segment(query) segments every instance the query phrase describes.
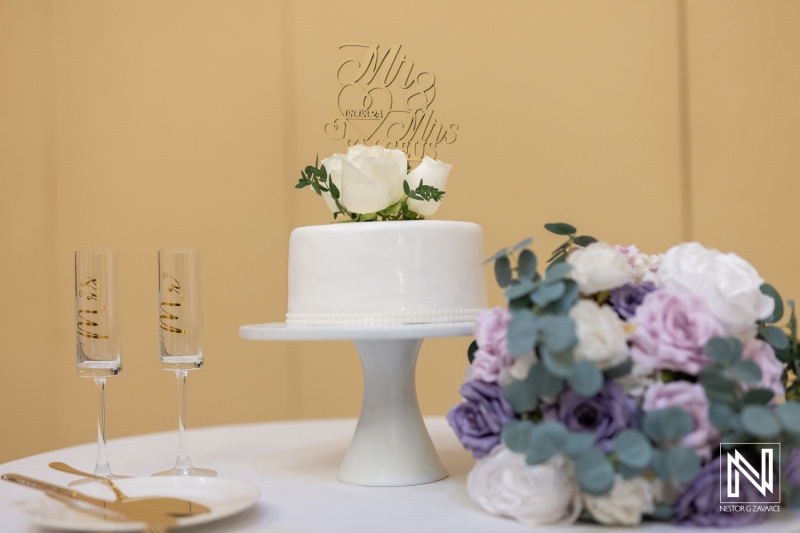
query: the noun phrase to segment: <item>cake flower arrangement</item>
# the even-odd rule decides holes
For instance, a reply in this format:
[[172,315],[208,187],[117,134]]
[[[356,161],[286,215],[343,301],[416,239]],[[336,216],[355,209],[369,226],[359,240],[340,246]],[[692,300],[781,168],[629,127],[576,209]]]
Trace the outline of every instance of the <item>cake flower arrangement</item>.
[[301,171],[301,177],[295,187],[299,189],[309,186],[322,197],[339,222],[362,222],[380,220],[419,220],[432,215],[436,212],[444,195],[448,176],[452,166],[425,156],[419,165],[412,170],[403,151],[375,146],[356,145],[349,147],[347,154],[335,154]]
[[474,342],[470,345],[468,378],[459,391],[464,400],[446,416],[463,446],[478,460],[467,479],[468,494],[484,511],[532,525],[570,524],[580,519],[610,526],[636,526],[644,520],[670,521],[679,526],[722,527],[756,524],[781,505],[752,505],[771,501],[742,476],[737,505],[721,505],[720,492],[732,474],[722,463],[728,452],[737,453],[758,467],[761,449],[780,442],[780,462],[775,458],[773,490],[778,492],[782,506],[800,504],[800,386],[795,378],[800,361],[794,303],[789,301],[787,310],[777,291],[762,280],[755,269],[738,255],[710,250],[697,243],[683,243],[658,256],[641,253],[635,246],[613,246],[579,234],[573,226],[559,223],[544,227],[566,239],[552,254],[542,275],[528,239],[491,257],[497,282],[505,291],[508,307],[484,311],[476,321]]

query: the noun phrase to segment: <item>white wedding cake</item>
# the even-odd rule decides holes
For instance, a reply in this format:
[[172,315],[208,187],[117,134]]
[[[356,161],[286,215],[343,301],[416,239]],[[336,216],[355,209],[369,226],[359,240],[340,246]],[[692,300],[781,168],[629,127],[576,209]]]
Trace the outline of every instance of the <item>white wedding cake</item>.
[[289,249],[289,292],[287,325],[346,326],[360,326],[457,322],[472,321],[487,304],[485,277],[482,264],[484,256],[481,226],[467,222],[425,220],[334,224],[296,228],[291,234]]

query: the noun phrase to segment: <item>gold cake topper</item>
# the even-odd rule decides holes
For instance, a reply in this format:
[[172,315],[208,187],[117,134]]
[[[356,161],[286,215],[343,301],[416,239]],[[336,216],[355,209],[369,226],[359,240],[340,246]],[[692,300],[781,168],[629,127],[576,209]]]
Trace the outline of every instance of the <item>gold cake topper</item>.
[[357,144],[376,145],[403,150],[410,161],[421,161],[425,155],[437,159],[437,146],[455,142],[459,126],[454,123],[446,124],[434,116],[435,112],[432,106],[436,96],[435,77],[432,72],[415,69],[415,64],[401,51],[403,45],[394,45],[384,48],[379,44],[345,43],[339,48],[353,54],[340,64],[336,72],[336,80],[341,86],[337,99],[337,108],[340,116],[323,127],[328,137],[345,142],[345,148]]

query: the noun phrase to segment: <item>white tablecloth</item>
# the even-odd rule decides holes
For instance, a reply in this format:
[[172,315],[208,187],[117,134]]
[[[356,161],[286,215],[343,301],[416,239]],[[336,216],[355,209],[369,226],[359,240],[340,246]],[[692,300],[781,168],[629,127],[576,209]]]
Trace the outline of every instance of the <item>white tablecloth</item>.
[[[260,531],[289,533],[318,532],[379,533],[420,533],[425,532],[490,533],[549,531],[553,528],[529,528],[507,519],[495,517],[485,513],[469,500],[465,489],[466,476],[474,462],[469,453],[463,450],[443,418],[428,418],[426,424],[441,458],[450,475],[442,481],[411,487],[372,488],[344,484],[336,480],[336,474],[355,428],[356,419],[282,422],[195,429],[189,432],[191,454],[195,466],[215,468],[221,477],[243,481],[259,486],[262,495],[254,507],[236,516],[213,523],[180,530],[189,533],[253,532]],[[176,431],[108,441],[110,461],[115,474],[145,476],[172,466],[177,446]],[[0,473],[14,472],[64,485],[77,478],[48,468],[48,462],[61,461],[90,472],[94,466],[96,445],[89,444],[45,453],[0,465]],[[4,482],[0,484],[0,532],[35,531],[18,507],[20,502],[38,495],[35,491]],[[755,533],[800,531],[800,522],[784,512],[780,519],[742,532]],[[595,529],[586,525],[558,529],[559,532],[586,532]],[[669,529],[666,525],[651,525],[645,529],[652,532]]]

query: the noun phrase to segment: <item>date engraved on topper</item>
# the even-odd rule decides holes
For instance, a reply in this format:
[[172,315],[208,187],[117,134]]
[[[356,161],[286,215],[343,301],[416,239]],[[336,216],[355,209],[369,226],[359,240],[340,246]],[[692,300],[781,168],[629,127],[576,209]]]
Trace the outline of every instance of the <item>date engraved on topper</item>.
[[378,44],[346,43],[339,47],[349,55],[336,69],[336,80],[341,87],[337,97],[337,109],[340,116],[324,126],[327,137],[344,142],[345,148],[356,144],[379,145],[404,151],[409,161],[421,161],[425,155],[437,159],[437,147],[442,144],[453,144],[457,139],[458,124],[441,122],[432,106],[436,96],[436,77],[432,72],[419,70],[402,50],[402,45],[383,46]]
[[175,300],[171,301],[161,301],[160,304],[161,313],[159,317],[161,332],[184,334],[188,333],[188,329],[180,328],[173,324],[181,319],[177,314],[185,304],[185,299],[181,292],[181,285],[179,281],[166,272],[162,274],[163,283],[168,284],[166,294],[170,293],[176,296]]
[[76,328],[79,344],[83,345],[86,339],[95,339],[100,340],[107,339],[110,337],[97,332],[97,330],[100,326],[100,317],[105,311],[105,307],[101,302],[101,281],[97,278],[87,276],[84,281],[79,282],[80,289],[78,293],[79,307]]

